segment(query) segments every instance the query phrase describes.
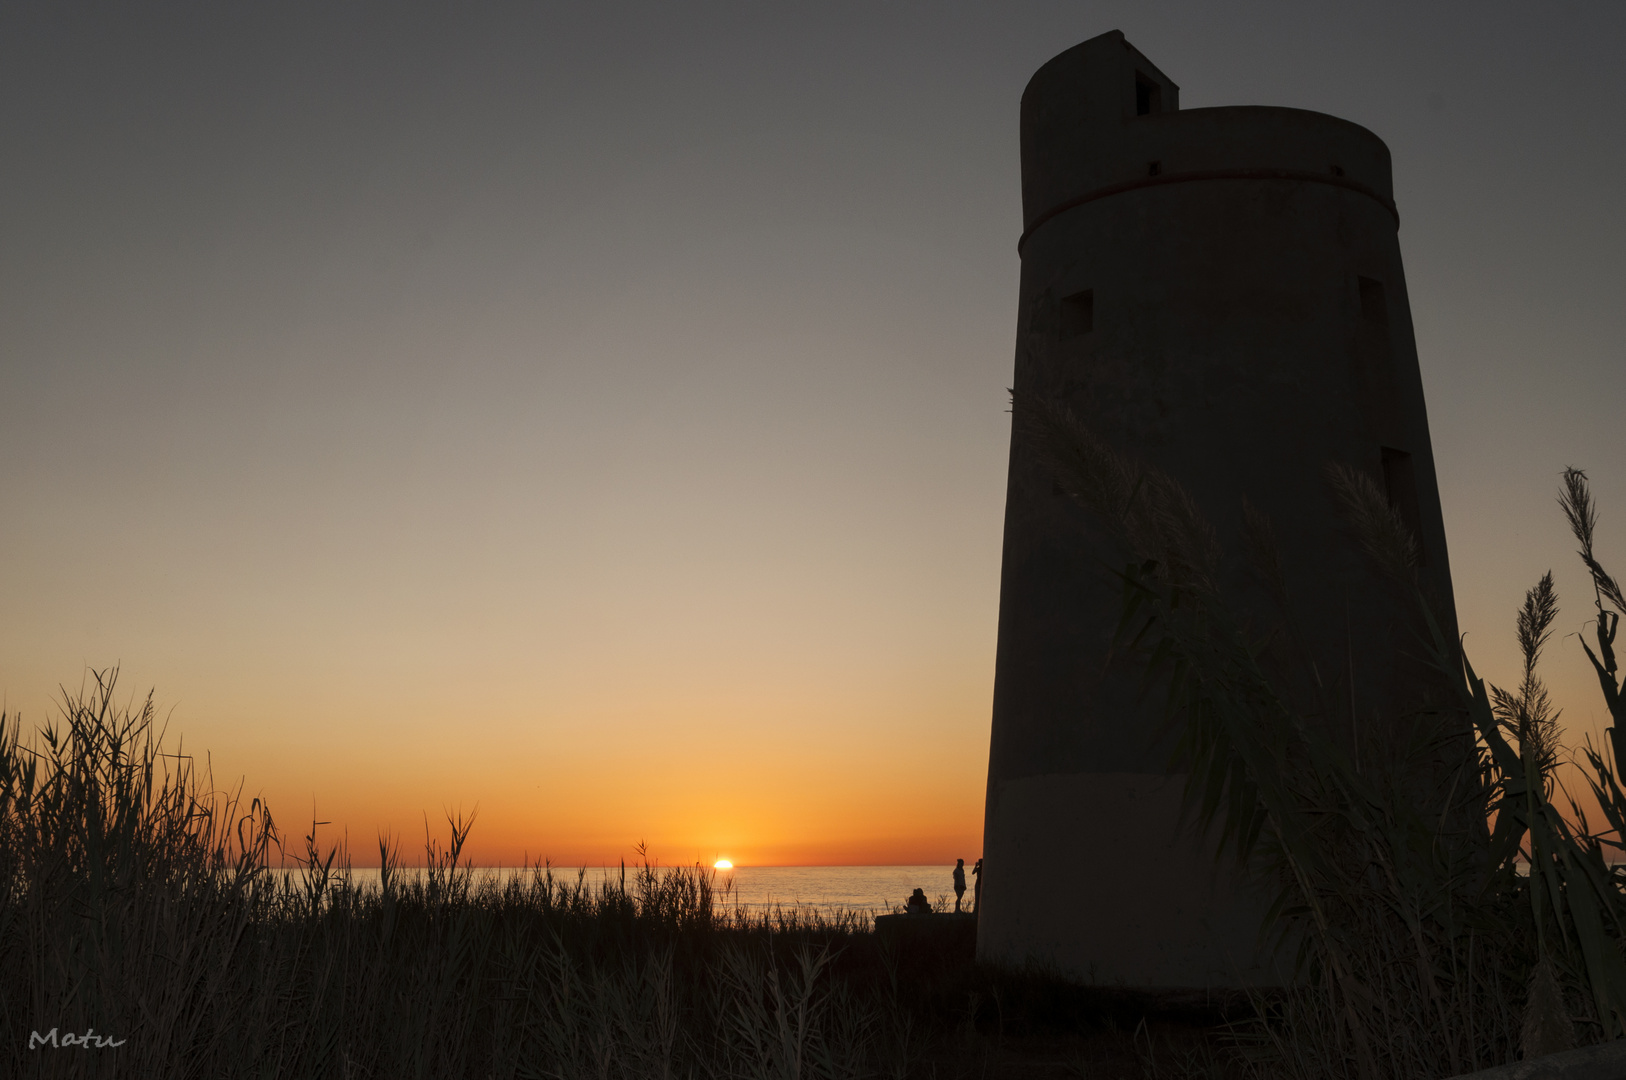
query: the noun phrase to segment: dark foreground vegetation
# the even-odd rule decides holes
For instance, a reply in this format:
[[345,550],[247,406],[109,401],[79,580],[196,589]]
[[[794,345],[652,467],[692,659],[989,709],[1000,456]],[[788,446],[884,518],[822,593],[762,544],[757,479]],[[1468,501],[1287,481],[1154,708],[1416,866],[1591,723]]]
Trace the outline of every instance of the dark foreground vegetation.
[[[110,673],[66,700],[62,718],[27,746],[14,719],[0,742],[0,855],[8,872],[0,902],[0,1073],[7,1076],[236,1077],[662,1077],[1071,1076],[1091,1062],[1134,1076],[1155,1056],[1199,1060],[1212,1010],[1168,1011],[1033,975],[976,969],[969,925],[945,919],[942,933],[878,935],[867,915],[835,916],[792,910],[747,914],[715,893],[711,870],[638,866],[603,884],[539,867],[502,881],[474,870],[460,857],[469,825],[453,821],[446,840],[427,843],[423,867],[403,868],[392,845],[382,844],[380,877],[353,875],[339,853],[305,837],[296,873],[274,872],[283,841],[265,806],[216,793],[189,758],[167,754],[154,728],[152,702],[121,705]],[[90,1046],[66,1048],[62,1038],[90,1033]],[[56,1028],[56,1046],[29,1045]]]
[[[1340,598],[1326,580],[1287,580],[1272,523],[1245,502],[1240,506],[1245,552],[1224,553],[1194,500],[1175,480],[1114,450],[1053,399],[1018,397],[1012,409],[1064,489],[1121,550],[1124,599],[1119,641],[1146,665],[1149,686],[1162,692],[1192,815],[1275,893],[1267,933],[1297,957],[1298,986],[1258,1005],[1252,1033],[1275,1053],[1269,1067],[1300,1077],[1445,1077],[1626,1035],[1626,801],[1619,780],[1626,755],[1626,705],[1615,645],[1626,596],[1595,554],[1596,512],[1584,472],[1565,470],[1558,500],[1588,574],[1590,624],[1580,637],[1613,722],[1600,741],[1570,750],[1559,743],[1558,715],[1536,670],[1560,611],[1550,572],[1530,588],[1515,621],[1524,669],[1513,690],[1486,685],[1445,630],[1455,619],[1420,583],[1418,549],[1401,513],[1369,475],[1329,464],[1328,487],[1394,611],[1412,689],[1391,715],[1355,717],[1352,690],[1312,663],[1301,620],[1337,620]],[[1559,767],[1569,759],[1582,791],[1566,790]],[[1227,594],[1240,578],[1252,603]]]
[[[607,885],[554,877],[544,865],[504,881],[482,877],[461,858],[469,824],[456,821],[411,870],[384,840],[379,879],[364,884],[335,849],[287,842],[264,805],[219,792],[192,759],[165,751],[150,700],[121,704],[111,672],[64,698],[61,719],[29,736],[12,716],[0,736],[0,1076],[441,1078],[1210,1077],[1435,1078],[1626,1033],[1626,881],[1616,863],[1626,831],[1626,799],[1616,781],[1625,714],[1613,644],[1625,600],[1592,552],[1593,513],[1582,475],[1567,473],[1563,499],[1595,588],[1592,658],[1616,726],[1583,753],[1583,773],[1605,821],[1594,831],[1574,806],[1560,815],[1555,717],[1534,671],[1558,608],[1549,577],[1533,588],[1517,623],[1527,665],[1516,692],[1485,687],[1441,633],[1425,597],[1416,597],[1420,641],[1432,649],[1443,693],[1354,748],[1327,736],[1278,666],[1274,646],[1232,617],[1218,592],[1210,534],[1176,484],[1099,446],[1064,413],[1019,407],[1018,422],[1042,424],[1061,482],[1125,544],[1126,638],[1167,691],[1197,823],[1211,828],[1278,893],[1270,930],[1296,951],[1302,981],[1292,989],[1230,1000],[1156,1000],[973,964],[971,937],[952,923],[941,932],[876,933],[867,917],[735,910],[706,870],[639,866]],[[1355,531],[1404,596],[1411,577],[1405,528],[1369,481],[1334,474]],[[1263,571],[1269,573],[1268,523],[1257,522]],[[300,870],[273,871],[291,846]]]

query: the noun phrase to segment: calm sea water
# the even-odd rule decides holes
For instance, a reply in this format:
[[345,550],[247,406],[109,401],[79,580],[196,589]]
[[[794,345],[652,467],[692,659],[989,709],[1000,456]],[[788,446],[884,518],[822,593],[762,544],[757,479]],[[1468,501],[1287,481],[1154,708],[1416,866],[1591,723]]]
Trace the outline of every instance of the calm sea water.
[[[777,867],[741,867],[717,875],[719,884],[732,885],[732,899],[755,911],[775,904],[808,906],[825,911],[850,910],[883,913],[902,906],[915,888],[923,888],[935,907],[953,909],[952,865],[919,866]],[[970,903],[974,882],[968,866],[966,904]]]
[[[774,906],[807,908],[829,913],[845,910],[877,914],[900,908],[915,888],[922,888],[937,908],[953,910],[952,864],[913,866],[737,867],[730,871],[715,871],[714,883],[719,899],[752,911],[768,910]],[[586,882],[596,884],[620,874],[619,868],[586,868]],[[484,868],[475,873],[501,878],[530,872],[522,868]],[[356,869],[353,876],[361,883],[377,883],[378,870]],[[553,867],[555,879],[574,879],[580,868]],[[967,866],[967,906],[971,902],[974,881]]]

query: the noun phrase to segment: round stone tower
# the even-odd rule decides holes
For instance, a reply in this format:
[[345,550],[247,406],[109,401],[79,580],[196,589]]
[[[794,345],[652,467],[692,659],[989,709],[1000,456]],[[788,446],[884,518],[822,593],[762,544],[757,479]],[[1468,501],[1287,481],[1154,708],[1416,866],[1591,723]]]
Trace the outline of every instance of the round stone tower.
[[[1223,549],[1240,554],[1243,498],[1272,520],[1296,617],[1321,681],[1345,711],[1327,719],[1339,730],[1391,718],[1418,661],[1403,610],[1351,537],[1325,476],[1329,461],[1364,469],[1387,493],[1420,542],[1424,580],[1449,620],[1451,598],[1446,545],[1399,246],[1388,150],[1369,130],[1335,117],[1280,107],[1178,108],[1178,88],[1115,30],[1061,53],[1035,73],[1020,102],[1024,225],[1015,392],[1059,398],[1104,439],[1185,484],[1216,528]],[[1169,774],[1169,744],[1154,745],[1162,715],[1141,696],[1140,672],[1108,656],[1121,605],[1116,556],[1027,445],[1017,425],[1009,470],[978,944],[979,959],[1011,964],[1036,961],[1081,979],[1140,988],[1195,988],[1279,982],[1280,974],[1258,952],[1261,901],[1180,826],[1181,776]]]

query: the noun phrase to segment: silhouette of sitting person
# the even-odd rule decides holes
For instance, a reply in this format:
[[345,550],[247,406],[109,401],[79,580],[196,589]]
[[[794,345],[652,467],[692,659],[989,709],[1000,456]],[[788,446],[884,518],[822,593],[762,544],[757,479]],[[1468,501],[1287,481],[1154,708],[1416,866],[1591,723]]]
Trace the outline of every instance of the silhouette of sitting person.
[[962,900],[966,890],[965,866],[963,858],[957,859],[956,866],[953,871],[953,888],[955,895],[955,904],[954,913],[959,914],[962,910]]
[[905,909],[908,915],[927,915],[932,914],[932,908],[922,888],[916,888],[908,900]]

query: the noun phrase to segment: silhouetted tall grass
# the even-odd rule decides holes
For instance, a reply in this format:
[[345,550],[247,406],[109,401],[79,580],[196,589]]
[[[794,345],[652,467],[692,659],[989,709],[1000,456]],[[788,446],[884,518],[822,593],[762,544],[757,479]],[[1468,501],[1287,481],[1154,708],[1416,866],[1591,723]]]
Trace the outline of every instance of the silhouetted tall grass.
[[1592,582],[1593,643],[1585,645],[1613,720],[1603,746],[1585,748],[1587,780],[1606,818],[1597,832],[1557,782],[1557,718],[1536,670],[1559,606],[1549,573],[1531,588],[1515,623],[1525,662],[1517,691],[1487,688],[1463,656],[1418,580],[1416,541],[1374,481],[1358,471],[1330,466],[1327,479],[1354,534],[1411,616],[1408,639],[1395,644],[1429,661],[1405,709],[1359,731],[1341,730],[1296,630],[1288,592],[1314,601],[1325,596],[1322,581],[1284,581],[1270,521],[1244,503],[1247,566],[1273,608],[1240,612],[1219,584],[1236,578],[1194,499],[1173,478],[1117,452],[1054,401],[1023,397],[1014,410],[1065,491],[1094,514],[1124,555],[1122,644],[1145,659],[1153,683],[1165,688],[1193,821],[1238,854],[1276,896],[1269,923],[1277,941],[1294,944],[1304,985],[1259,1003],[1262,1019],[1242,1028],[1240,1045],[1256,1068],[1297,1077],[1411,1078],[1448,1076],[1572,1046],[1626,1036],[1626,872],[1613,861],[1626,846],[1626,798],[1617,782],[1626,753],[1626,704],[1613,645],[1626,598],[1594,554],[1596,516],[1583,472],[1566,469],[1559,499]]
[[[1593,552],[1596,518],[1582,473],[1566,472],[1561,500],[1593,584],[1594,636],[1587,649],[1614,720],[1601,747],[1585,746],[1586,779],[1605,819],[1595,832],[1575,805],[1560,814],[1555,718],[1536,666],[1559,606],[1549,575],[1533,586],[1515,624],[1526,662],[1516,691],[1487,687],[1461,657],[1416,584],[1410,535],[1370,479],[1342,470],[1330,475],[1357,536],[1415,610],[1417,641],[1432,651],[1437,694],[1346,748],[1301,709],[1281,662],[1226,606],[1213,533],[1179,485],[1100,444],[1062,410],[1021,402],[1017,422],[1034,424],[1063,485],[1109,524],[1127,550],[1125,629],[1168,686],[1197,823],[1213,825],[1279,893],[1271,926],[1298,949],[1304,985],[1266,997],[1222,1030],[1213,1011],[1175,1018],[1132,996],[1073,985],[1046,973],[974,969],[969,938],[887,938],[863,916],[787,910],[747,914],[716,894],[710,870],[642,865],[602,883],[536,866],[504,879],[479,874],[462,855],[472,822],[450,820],[445,840],[427,838],[422,867],[405,868],[393,841],[380,840],[377,879],[352,873],[348,853],[303,837],[292,874],[275,871],[289,844],[263,803],[217,790],[191,757],[165,749],[150,697],[121,704],[112,671],[63,696],[61,718],[27,737],[18,717],[0,717],[0,1076],[789,1078],[1002,1076],[1402,1078],[1447,1075],[1626,1032],[1626,874],[1613,862],[1626,847],[1626,794],[1619,785],[1626,715],[1614,642],[1626,599]],[[1266,520],[1249,511],[1252,557],[1264,579],[1280,573]],[[109,1037],[119,1046],[30,1048],[32,1032]]]
[[[112,670],[63,697],[61,719],[26,739],[17,717],[4,718],[0,763],[0,1075],[54,1077],[802,1078],[1035,1075],[1003,1048],[1036,1032],[1058,1075],[1078,1031],[1106,1031],[1108,1056],[1132,1060],[1155,1040],[1141,1013],[1042,974],[975,971],[969,934],[891,939],[874,931],[870,916],[787,909],[748,913],[717,894],[709,869],[638,866],[598,883],[539,865],[501,878],[476,871],[462,854],[472,822],[450,820],[444,839],[427,838],[422,866],[405,868],[393,841],[380,840],[378,875],[353,873],[346,851],[318,845],[314,832],[289,844],[263,803],[218,791],[192,758],[166,749],[149,698],[121,704]],[[60,1039],[89,1032],[120,1045],[66,1049]],[[59,1045],[30,1048],[31,1035],[53,1030]],[[276,867],[291,853],[295,870]]]
[[[112,672],[65,700],[62,720],[26,743],[16,718],[6,719],[0,749],[0,1059],[5,1075],[459,1077],[859,1076],[888,1065],[888,1002],[863,999],[832,972],[860,921],[789,910],[752,917],[716,904],[708,871],[643,867],[596,886],[537,867],[522,877],[480,878],[461,855],[469,824],[452,821],[447,843],[428,842],[424,870],[403,874],[394,845],[382,841],[379,879],[362,887],[341,853],[305,838],[301,870],[289,876],[270,869],[281,839],[265,806],[213,791],[188,757],[166,753],[154,727],[152,701],[120,706]],[[82,1050],[28,1049],[32,1031],[117,1038],[120,1046]]]

